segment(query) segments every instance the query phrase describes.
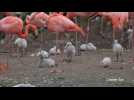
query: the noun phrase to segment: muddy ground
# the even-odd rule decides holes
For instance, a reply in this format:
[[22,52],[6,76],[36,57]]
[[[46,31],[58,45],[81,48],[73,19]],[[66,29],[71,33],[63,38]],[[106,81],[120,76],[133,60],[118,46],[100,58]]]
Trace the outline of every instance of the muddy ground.
[[[38,87],[122,87],[124,86],[129,87],[133,87],[134,85],[134,63],[130,62],[132,61],[132,57],[134,57],[134,54],[133,49],[123,53],[124,62],[116,63],[111,49],[99,49],[96,51],[86,53],[82,53],[82,54],[83,55],[74,57],[72,63],[65,63],[60,62],[60,58],[59,56],[55,57],[51,56],[59,62],[58,67],[55,69],[61,70],[64,72],[56,73],[51,73],[52,68],[39,68],[38,66],[40,61],[39,57],[31,57],[30,55],[33,53],[37,53],[40,47],[42,46],[39,45],[43,43],[38,40],[42,40],[40,38],[39,39],[35,41],[35,43],[33,40],[29,40],[28,53],[23,57],[21,59],[16,57],[9,57],[9,68],[5,73],[1,73],[0,76],[0,86],[3,87],[9,87],[22,83],[29,83]],[[97,38],[97,40],[95,41],[90,41],[92,42],[99,48],[111,48],[111,42],[104,39]],[[113,63],[109,68],[105,68],[101,66],[100,62],[105,56],[109,56],[113,59]],[[51,41],[47,41],[47,43],[42,45],[43,48],[48,51],[55,43],[55,41],[52,41],[48,38],[46,39]],[[5,63],[6,59],[6,55],[4,54],[5,55],[0,55],[0,63]],[[5,51],[1,46],[0,51]],[[111,79],[121,79],[119,80],[109,80]],[[8,49],[5,50],[8,51]]]
[[[131,51],[124,52],[123,57],[124,55],[124,62],[120,62],[120,63],[115,62],[113,55],[112,50],[108,49],[101,49],[99,50],[87,53],[83,53],[81,54],[83,55],[74,57],[72,63],[61,63],[61,61],[56,69],[64,70],[62,71],[64,72],[56,73],[52,73],[49,71],[53,68],[38,68],[39,61],[39,57],[31,57],[31,52],[28,52],[28,54],[20,60],[20,58],[14,57],[10,57],[9,60],[9,68],[7,72],[5,73],[1,73],[0,76],[0,86],[3,87],[8,87],[13,86],[20,83],[29,83],[34,85],[38,87],[125,87],[123,86],[129,87],[133,87],[134,85],[134,71],[133,66],[134,68],[134,63],[130,62],[132,61],[131,57],[133,57],[134,53]],[[112,57],[113,61],[113,63],[109,68],[105,68],[101,66],[100,62],[104,56],[105,57],[107,56]],[[4,60],[5,54],[4,56],[0,56],[0,61]],[[110,79],[118,79],[120,78],[122,80],[115,80],[117,81],[109,80]],[[56,59],[59,60],[59,56],[57,56]]]

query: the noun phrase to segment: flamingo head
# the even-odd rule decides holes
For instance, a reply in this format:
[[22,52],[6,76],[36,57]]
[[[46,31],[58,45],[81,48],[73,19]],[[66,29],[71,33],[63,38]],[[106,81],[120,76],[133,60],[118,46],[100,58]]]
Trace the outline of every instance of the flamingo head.
[[47,28],[47,24],[49,17],[49,15],[43,12],[42,11],[39,15],[38,13],[38,18],[37,19],[39,22],[42,28],[42,26],[45,28]]

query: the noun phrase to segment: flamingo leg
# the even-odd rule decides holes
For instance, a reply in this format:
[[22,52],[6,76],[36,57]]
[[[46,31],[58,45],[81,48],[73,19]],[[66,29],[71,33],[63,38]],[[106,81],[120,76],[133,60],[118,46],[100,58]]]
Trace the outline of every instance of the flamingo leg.
[[[103,36],[104,31],[103,29],[104,29],[103,25],[104,27],[104,17],[102,15],[101,20],[101,27],[100,32],[103,37],[104,35]],[[104,45],[104,42],[101,43]]]
[[25,48],[22,48],[22,58],[25,54]]
[[[76,32],[76,40],[75,38],[76,46],[76,56],[80,55],[79,54],[78,45],[78,32]],[[76,16],[75,21],[77,24],[77,18]]]
[[7,62],[6,66],[7,64],[6,69],[10,68],[9,67],[9,57],[7,53],[7,59],[6,64]]
[[12,56],[13,50],[13,43],[12,45],[13,39],[13,35],[11,33],[9,36],[9,55]]
[[117,39],[115,37],[115,29],[113,29],[113,40]]
[[[46,46],[46,44],[45,33],[43,31],[42,36],[42,48],[43,46],[44,42]],[[42,30],[44,30],[43,27]],[[46,33],[47,35],[47,32]]]
[[47,34],[44,36],[45,40],[44,38],[45,41],[46,46],[47,44],[47,40],[48,32],[45,33]]
[[[63,50],[64,46],[63,48],[64,35],[60,33],[58,34],[57,34],[56,38],[57,36],[56,40],[60,39],[58,40],[60,40],[59,45],[57,40],[56,45],[56,52],[58,51],[58,47],[59,48],[61,52],[60,57],[60,61],[63,62],[64,60],[64,48]],[[58,54],[56,54],[56,55],[57,55]]]
[[43,45],[44,39],[44,33],[41,33],[41,39],[39,40],[41,40],[40,44],[41,42],[40,47],[42,49],[43,49]]
[[7,35],[6,34],[5,41],[5,46],[3,47],[8,48],[9,48],[9,44],[10,40],[9,42],[10,38],[9,37],[11,36]]
[[133,30],[131,43],[132,43],[131,46],[132,50],[134,47],[134,27],[132,27]]
[[[58,43],[58,39],[59,33],[56,33],[56,42],[55,40],[56,46],[56,51],[57,53]],[[55,54],[55,58],[57,56],[56,52]]]
[[38,30],[35,30],[35,38],[37,38],[39,34]]
[[19,59],[20,55],[19,57],[20,52],[19,47],[15,48],[17,49],[16,52],[18,56],[17,56]]
[[63,48],[64,35],[62,33],[61,35],[61,41],[62,39],[61,48],[61,61],[64,61],[64,48],[63,50],[64,46]]
[[103,29],[104,19],[102,16],[101,21],[101,33],[103,33]]
[[23,48],[20,47],[19,50],[19,57],[23,57]]
[[[88,32],[86,40],[86,45],[89,41],[89,29],[88,31]],[[89,17],[88,20],[88,27],[87,25],[88,29],[90,26],[90,21],[89,23],[90,19]]]
[[11,44],[10,42],[11,49],[11,53],[14,53],[14,46],[13,42],[14,44],[15,35],[12,34],[11,37]]
[[131,40],[129,40],[129,44],[128,48],[131,49],[132,45],[131,47]]
[[78,33],[76,31],[76,54],[78,57]]

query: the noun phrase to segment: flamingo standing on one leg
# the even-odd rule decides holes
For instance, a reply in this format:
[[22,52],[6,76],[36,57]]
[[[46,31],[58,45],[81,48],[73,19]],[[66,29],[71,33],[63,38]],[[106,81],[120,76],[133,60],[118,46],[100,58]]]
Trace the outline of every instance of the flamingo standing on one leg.
[[[54,32],[57,33],[56,36],[56,44],[57,46],[57,41],[59,34],[59,33],[70,32],[80,32],[83,37],[85,37],[85,34],[83,30],[77,25],[71,21],[71,20],[64,16],[60,14],[56,13],[52,13],[49,15],[45,14],[44,12],[40,12],[40,13],[38,12],[36,12],[32,14],[30,18],[30,16],[27,17],[27,23],[28,21],[30,25],[32,22],[32,25],[38,25],[38,24],[42,26],[40,27],[46,28],[47,26],[47,30],[50,32]],[[38,19],[39,20],[34,20],[34,19]],[[62,36],[63,36],[63,34],[59,35]],[[39,17],[36,16],[38,15]]]
[[[84,37],[85,37],[85,32],[76,24],[68,18],[67,17],[57,13],[53,14],[52,13],[48,19],[47,24],[47,28],[49,32],[53,32],[56,33],[56,47],[57,45],[57,40],[59,35],[63,37],[63,33],[66,32],[77,32],[81,33],[81,36]],[[61,47],[62,51],[61,49],[62,56],[63,54],[63,50]]]

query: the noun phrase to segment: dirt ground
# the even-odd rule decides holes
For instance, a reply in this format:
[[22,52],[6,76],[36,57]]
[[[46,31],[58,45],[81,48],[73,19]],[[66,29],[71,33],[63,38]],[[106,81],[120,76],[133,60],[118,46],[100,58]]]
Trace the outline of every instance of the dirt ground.
[[[133,57],[132,52],[133,51],[130,51],[124,52],[123,56],[124,58],[124,62],[122,62],[118,63],[113,60],[113,63],[109,68],[105,68],[101,66],[100,62],[102,58],[107,56],[112,57],[112,59],[114,59],[113,55],[112,50],[108,49],[104,50],[105,49],[100,49],[102,50],[99,50],[87,53],[83,53],[81,54],[83,55],[74,57],[72,63],[59,63],[57,69],[63,70],[63,72],[59,73],[52,73],[49,71],[53,68],[38,68],[39,61],[39,57],[31,57],[30,54],[32,53],[28,53],[27,56],[21,58],[21,62],[19,58],[15,57],[9,58],[9,68],[7,72],[3,73],[0,74],[0,86],[3,87],[9,87],[22,83],[29,83],[38,87],[125,87],[133,87],[134,85],[134,63],[131,62],[132,59],[129,57]],[[2,56],[4,57],[0,56],[0,61],[5,60],[4,56],[6,55]],[[117,80],[115,81],[109,79],[120,79],[122,80]],[[59,58],[57,55],[56,59],[59,60]]]

